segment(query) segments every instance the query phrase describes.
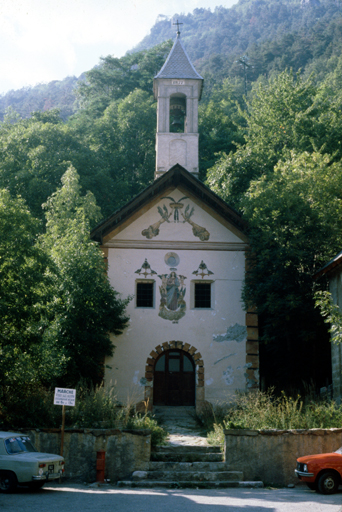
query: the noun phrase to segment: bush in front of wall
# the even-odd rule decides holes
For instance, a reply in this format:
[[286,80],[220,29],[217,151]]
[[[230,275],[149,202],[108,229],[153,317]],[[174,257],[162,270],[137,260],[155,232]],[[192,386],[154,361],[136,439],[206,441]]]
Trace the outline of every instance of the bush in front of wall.
[[224,444],[224,429],[280,430],[324,428],[322,429],[341,428],[342,422],[342,406],[338,405],[333,401],[328,399],[312,398],[306,400],[299,395],[294,397],[283,394],[276,396],[273,389],[266,392],[243,393],[233,402],[210,407],[201,419],[202,423],[207,430],[209,444]]

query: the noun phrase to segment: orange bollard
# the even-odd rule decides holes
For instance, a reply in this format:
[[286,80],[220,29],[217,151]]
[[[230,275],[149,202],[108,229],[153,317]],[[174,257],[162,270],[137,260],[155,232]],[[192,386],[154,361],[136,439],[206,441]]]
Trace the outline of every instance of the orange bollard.
[[96,470],[96,481],[104,483],[105,467],[105,450],[99,450],[98,452],[97,450]]

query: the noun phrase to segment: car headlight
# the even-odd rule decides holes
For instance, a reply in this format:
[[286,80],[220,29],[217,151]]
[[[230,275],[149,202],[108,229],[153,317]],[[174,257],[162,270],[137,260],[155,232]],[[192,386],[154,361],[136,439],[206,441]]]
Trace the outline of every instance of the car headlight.
[[307,464],[304,464],[303,466],[303,470],[304,472],[308,472],[308,469]]

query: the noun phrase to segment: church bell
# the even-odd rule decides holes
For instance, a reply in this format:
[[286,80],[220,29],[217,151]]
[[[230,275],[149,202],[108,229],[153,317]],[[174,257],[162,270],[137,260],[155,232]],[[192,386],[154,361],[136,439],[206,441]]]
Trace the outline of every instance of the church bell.
[[186,113],[186,102],[185,97],[175,96],[170,97],[170,132],[184,132],[185,119]]

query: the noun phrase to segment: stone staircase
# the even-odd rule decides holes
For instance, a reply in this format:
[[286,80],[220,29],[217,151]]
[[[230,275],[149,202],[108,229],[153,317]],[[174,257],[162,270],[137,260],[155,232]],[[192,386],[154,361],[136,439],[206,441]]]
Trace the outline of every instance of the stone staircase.
[[246,486],[243,480],[242,472],[231,470],[223,460],[223,456],[220,447],[194,446],[167,446],[163,447],[155,448],[151,455],[151,459],[149,471],[137,471],[132,474],[131,480],[118,482],[118,487],[145,488],[152,488],[161,487],[170,489],[175,488],[222,488]]
[[218,488],[241,487],[263,487],[263,482],[244,482],[242,471],[237,471],[230,467],[224,460],[224,455],[220,446],[209,446],[204,436],[198,431],[198,427],[189,408],[174,407],[172,408],[162,408],[164,424],[170,433],[167,445],[154,448],[151,453],[151,458],[148,471],[135,471],[129,480],[120,481],[117,483],[118,487],[142,488],[155,488],[160,487],[172,489],[183,488]]

